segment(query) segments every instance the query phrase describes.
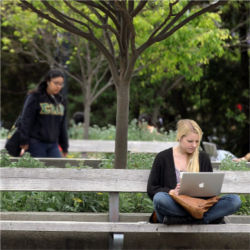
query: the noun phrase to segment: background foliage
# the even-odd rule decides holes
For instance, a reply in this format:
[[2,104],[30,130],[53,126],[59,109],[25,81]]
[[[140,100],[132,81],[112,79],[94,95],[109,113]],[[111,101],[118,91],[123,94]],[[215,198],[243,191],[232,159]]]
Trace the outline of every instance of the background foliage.
[[[138,62],[136,74],[133,78],[131,86],[130,109],[130,122],[141,114],[146,113],[150,114],[155,122],[158,116],[163,118],[163,130],[168,132],[175,129],[176,121],[181,118],[191,118],[197,120],[204,132],[204,139],[217,143],[218,148],[227,149],[239,157],[245,155],[249,150],[249,41],[247,37],[247,31],[249,27],[249,1],[231,1],[221,9],[219,14],[211,13],[194,20],[178,32],[166,42],[160,43],[149,49]],[[9,129],[20,112],[27,91],[38,83],[50,66],[46,63],[37,60],[34,56],[23,53],[22,51],[31,51],[31,37],[35,37],[40,42],[37,31],[29,27],[36,26],[44,29],[48,24],[37,24],[35,15],[32,16],[32,22],[22,22],[18,16],[14,20],[9,8],[8,16],[1,0],[1,13],[3,17],[1,24],[2,35],[1,44],[1,77],[2,81],[1,90],[1,125]],[[104,128],[115,126],[115,87],[110,87],[93,103],[91,115],[91,128],[99,128],[99,133]],[[75,112],[83,110],[81,89],[72,78],[68,77],[66,90],[69,110],[68,115],[69,121]],[[137,23],[142,38],[146,35],[149,24],[143,18]],[[67,65],[72,73],[79,74],[79,69],[72,53]],[[22,26],[30,29],[26,36],[20,35]],[[63,41],[59,39],[58,48],[52,47],[55,57]],[[16,23],[19,23],[19,34],[16,29]],[[53,34],[61,31],[53,30]],[[150,12],[144,14],[150,16]],[[155,18],[152,22],[158,22]],[[28,28],[25,24],[29,24]]]
[[[59,192],[1,192],[0,207],[0,211],[42,211],[81,212],[108,212],[108,194],[106,193]],[[148,197],[146,193],[138,193],[134,194],[130,193],[120,193],[120,212],[146,212],[150,213],[153,209],[152,202]],[[138,128],[135,120],[129,125],[129,138],[132,140],[152,140],[156,139],[159,140],[160,135],[164,141],[175,141],[175,132],[173,131],[168,134],[150,133],[144,127]],[[16,162],[11,161],[9,156],[4,149],[0,156],[0,167],[16,167],[39,168],[47,167],[43,163],[34,158],[30,157],[29,153],[25,153],[23,157],[19,158]],[[156,154],[150,153],[128,153],[128,169],[151,169]],[[225,171],[229,170],[236,171],[249,171],[249,167],[247,167],[245,162],[235,162],[230,158],[228,157],[221,162],[220,169]],[[90,134],[93,139],[112,139],[114,136],[114,126],[110,126],[104,129],[103,128],[95,127],[90,129]],[[107,169],[109,168],[113,168],[114,162],[114,154],[108,153],[101,153],[97,154],[89,153],[89,158],[97,157],[103,160],[99,167]],[[241,197],[243,204],[238,214],[250,214],[250,195],[241,195]],[[71,129],[76,131],[71,133],[81,137],[84,135],[80,125],[76,126]],[[89,166],[85,166],[81,164],[74,166],[67,164],[67,168],[89,168]],[[74,157],[74,154],[69,154],[69,157]]]
[[[39,211],[50,212],[54,211],[67,212],[108,212],[108,193],[68,192],[1,192],[0,211]],[[152,202],[145,193],[122,193],[120,196],[120,212],[145,212],[150,213],[153,209]],[[24,157],[20,158],[17,162],[11,162],[9,156],[3,152],[1,154],[0,163],[1,167],[45,167],[44,164],[30,157],[28,153],[25,153]],[[150,169],[156,154],[140,154],[130,153],[128,156],[128,169]],[[229,158],[222,161],[222,170],[249,170],[244,162],[238,163],[232,161]],[[250,215],[250,195],[241,195],[242,205],[241,209],[239,210],[237,214],[246,214]],[[105,154],[103,156],[106,160],[99,166],[102,168],[112,168],[113,166],[114,154]],[[85,167],[83,166],[67,166],[70,167]]]

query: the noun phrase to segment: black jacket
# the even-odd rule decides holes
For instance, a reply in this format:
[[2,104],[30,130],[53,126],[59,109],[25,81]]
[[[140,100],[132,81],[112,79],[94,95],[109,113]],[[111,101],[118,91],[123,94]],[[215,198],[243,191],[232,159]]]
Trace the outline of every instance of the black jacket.
[[21,138],[21,145],[29,144],[30,138],[34,138],[40,141],[48,143],[58,143],[62,148],[64,153],[68,151],[68,139],[66,121],[66,106],[64,101],[61,95],[50,96],[45,92],[40,92],[35,92],[28,95],[24,104],[22,115],[20,130]]
[[[177,184],[175,168],[173,154],[173,148],[170,148],[159,153],[156,157],[153,164],[149,177],[147,187],[147,192],[150,198],[153,199],[153,196],[158,192],[167,192],[167,194],[170,190],[175,188]],[[208,155],[204,152],[200,152],[199,155],[200,172],[211,172],[213,171],[212,167],[211,162]]]

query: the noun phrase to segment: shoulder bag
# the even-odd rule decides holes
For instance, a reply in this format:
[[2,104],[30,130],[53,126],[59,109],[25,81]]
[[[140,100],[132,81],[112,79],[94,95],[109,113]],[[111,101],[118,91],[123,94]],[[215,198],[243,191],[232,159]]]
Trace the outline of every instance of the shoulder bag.
[[15,157],[19,156],[21,151],[20,144],[20,132],[19,130],[21,122],[21,116],[19,116],[10,130],[8,134],[7,139],[5,146],[5,147],[7,151],[11,156],[15,156]]
[[207,199],[197,198],[192,197],[185,195],[176,195],[170,194],[171,197],[180,205],[193,217],[197,219],[201,219],[203,218],[203,214],[208,211],[208,209],[214,205],[216,203],[217,203],[220,198],[219,196],[215,196]]

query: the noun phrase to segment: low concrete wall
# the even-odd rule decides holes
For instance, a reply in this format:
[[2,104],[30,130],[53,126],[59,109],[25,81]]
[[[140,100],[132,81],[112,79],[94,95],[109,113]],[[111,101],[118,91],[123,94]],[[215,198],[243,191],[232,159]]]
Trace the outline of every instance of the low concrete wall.
[[239,234],[235,235],[231,234],[159,234],[147,234],[125,234],[124,241],[124,249],[135,250],[151,250],[184,249],[238,249],[249,249],[250,241],[249,234]]
[[[249,234],[172,234],[148,233],[134,234],[130,233],[124,235],[123,249],[132,250],[145,250],[149,249],[151,250],[184,249],[249,249],[250,243]],[[109,234],[105,233],[77,233],[69,232],[71,233],[43,232],[3,232],[1,235],[1,250],[52,250],[56,249],[65,250],[95,250],[100,249],[104,250],[109,249]]]
[[[60,212],[0,212],[1,220],[26,220],[41,221],[45,220],[58,221],[88,221],[107,222],[109,218],[108,213],[82,213]],[[119,218],[121,222],[131,222],[148,221],[149,217],[150,217],[150,213],[120,213]],[[250,224],[250,216],[238,215],[231,215],[227,217],[227,221],[230,223]]]
[[[81,158],[34,158],[45,164],[45,166],[50,167],[65,168],[67,165],[68,164],[71,166],[77,167],[82,165],[83,166],[87,166],[95,168],[99,168],[98,167],[102,162],[106,160],[107,159],[99,159]],[[19,157],[12,157],[10,158],[12,162],[16,162],[21,158]]]
[[[183,234],[145,233],[125,233],[124,238],[123,249],[132,250],[152,249],[153,250],[157,249],[161,250],[174,249],[250,249],[250,234],[190,234]],[[2,232],[1,237],[1,249],[4,250],[52,250],[57,249],[64,250],[78,250],[82,249],[86,250],[109,249],[109,233],[82,233],[68,232],[64,233],[52,232],[12,232]],[[108,221],[108,214],[104,213],[65,213],[27,212],[1,212],[1,220],[13,219],[11,220],[45,220],[90,221]],[[130,213],[128,214],[124,213],[120,215],[120,221],[147,221],[150,214],[146,213]],[[235,215],[227,217],[231,223],[250,223],[250,216],[233,216]]]
[[51,250],[58,249],[62,250],[93,249],[108,249],[108,233],[100,233],[96,234],[90,233],[80,233],[66,232],[68,233],[48,232],[15,232],[2,232],[1,237],[1,250],[47,250]]

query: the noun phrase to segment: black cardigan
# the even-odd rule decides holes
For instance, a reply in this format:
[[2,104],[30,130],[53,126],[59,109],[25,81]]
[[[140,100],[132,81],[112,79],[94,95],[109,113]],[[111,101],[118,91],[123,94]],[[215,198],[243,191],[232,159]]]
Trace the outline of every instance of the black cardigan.
[[[169,148],[169,149],[163,151],[158,154],[157,155],[154,161],[149,177],[147,187],[147,192],[150,198],[153,199],[153,196],[158,192],[167,192],[167,194],[170,190],[175,188],[177,184],[175,168],[173,154],[173,148]],[[204,152],[202,150],[199,154],[200,173],[201,172],[211,172],[213,171],[212,167],[211,162],[208,155]]]

